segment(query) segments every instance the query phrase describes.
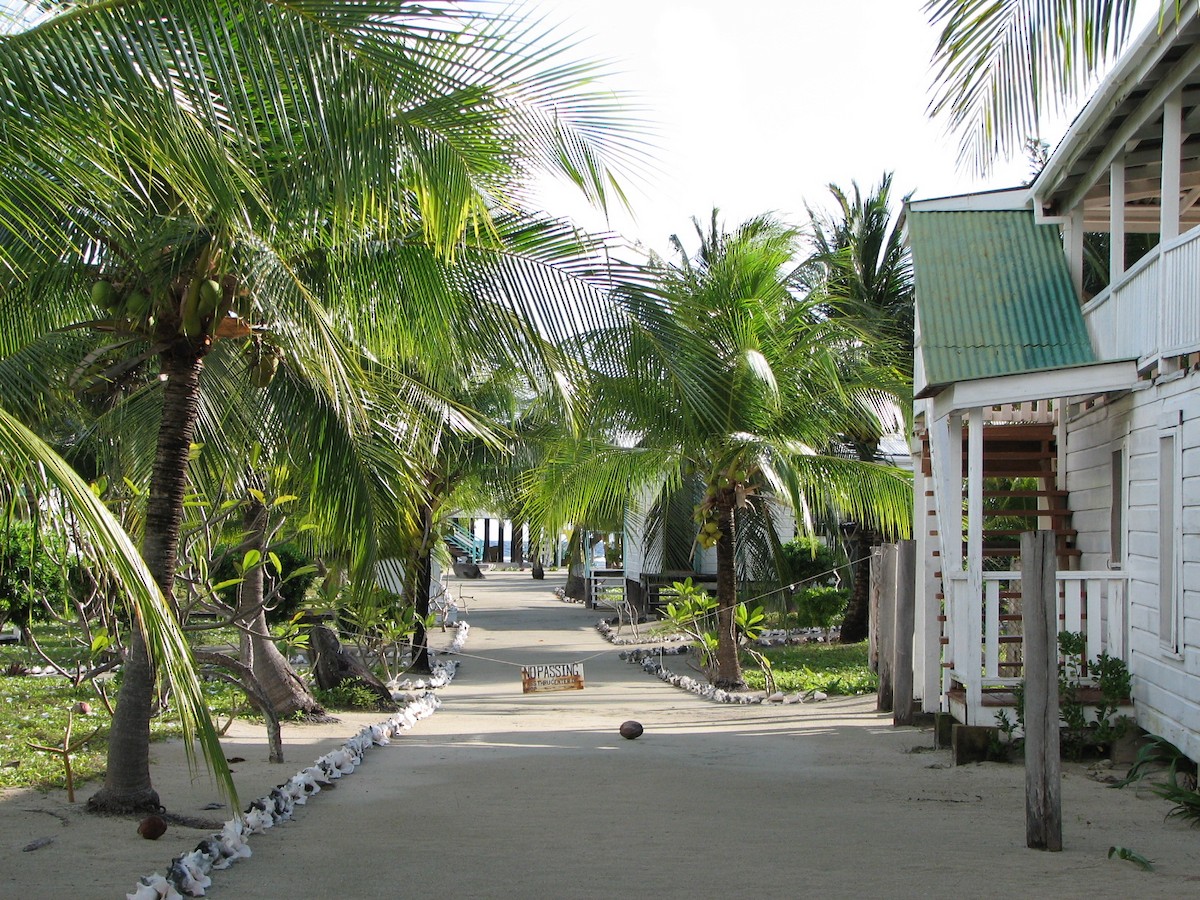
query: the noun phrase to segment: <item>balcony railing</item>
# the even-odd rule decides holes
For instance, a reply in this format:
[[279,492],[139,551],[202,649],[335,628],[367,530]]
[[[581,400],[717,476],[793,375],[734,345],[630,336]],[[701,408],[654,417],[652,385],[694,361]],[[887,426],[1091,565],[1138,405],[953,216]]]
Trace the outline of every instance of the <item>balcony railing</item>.
[[1200,350],[1200,231],[1198,227],[1148,253],[1116,282],[1083,306],[1083,315],[1095,349],[1102,360],[1137,358],[1140,368],[1149,368],[1163,359]]

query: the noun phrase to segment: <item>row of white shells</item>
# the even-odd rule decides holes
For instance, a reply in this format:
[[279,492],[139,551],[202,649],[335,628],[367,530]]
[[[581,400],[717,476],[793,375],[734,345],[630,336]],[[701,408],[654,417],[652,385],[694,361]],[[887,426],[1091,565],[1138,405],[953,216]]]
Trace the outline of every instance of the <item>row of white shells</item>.
[[644,671],[675,687],[697,694],[703,698],[717,702],[741,704],[774,703],[792,704],[813,701],[825,700],[828,696],[825,692],[815,691],[786,695],[780,691],[772,694],[733,692],[722,689],[688,676],[674,673],[652,657],[646,657],[640,662]]
[[[384,745],[410,730],[415,723],[433,714],[442,705],[434,693],[427,691],[423,695],[410,700],[400,711],[382,722],[364,728],[337,749],[323,756],[263,797],[251,802],[244,813],[225,823],[221,831],[201,841],[194,851],[172,859],[165,876],[158,873],[140,878],[134,892],[126,895],[127,900],[181,900],[186,897],[202,897],[211,885],[210,871],[228,868],[234,861],[251,856],[247,838],[292,818],[296,807],[307,803],[307,799],[338,778],[353,773],[371,747]],[[441,687],[450,683],[457,669],[458,661],[434,663],[432,674],[420,682],[420,687]],[[465,643],[470,626],[461,622],[448,652],[458,652]],[[417,682],[410,682],[408,690],[417,687]]]
[[688,635],[678,633],[672,634],[648,636],[644,638],[638,637],[626,638],[620,637],[618,633],[606,619],[598,621],[596,627],[601,636],[614,645],[621,646],[640,644],[658,644],[682,642],[691,640]]

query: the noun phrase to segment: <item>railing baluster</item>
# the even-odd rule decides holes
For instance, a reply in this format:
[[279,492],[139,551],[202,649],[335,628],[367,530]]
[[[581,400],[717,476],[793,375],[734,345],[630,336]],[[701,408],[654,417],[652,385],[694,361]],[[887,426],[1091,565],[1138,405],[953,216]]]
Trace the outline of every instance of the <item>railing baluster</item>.
[[986,677],[994,679],[999,676],[998,664],[999,660],[1000,592],[1000,582],[995,580],[987,579],[984,586],[986,594],[984,611],[985,621],[985,636],[984,669]]
[[1087,611],[1086,633],[1087,649],[1089,664],[1095,661],[1101,652],[1105,650],[1102,635],[1102,609],[1103,594],[1112,589],[1113,584],[1111,579],[1090,578],[1085,582]]
[[1061,599],[1059,631],[1080,632],[1082,628],[1081,580],[1077,578],[1065,579],[1059,578]]

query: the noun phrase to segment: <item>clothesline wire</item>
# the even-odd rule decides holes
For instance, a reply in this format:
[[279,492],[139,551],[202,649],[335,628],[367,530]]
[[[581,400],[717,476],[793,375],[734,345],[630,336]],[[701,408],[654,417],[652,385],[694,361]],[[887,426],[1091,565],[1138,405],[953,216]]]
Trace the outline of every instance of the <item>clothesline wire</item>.
[[[529,664],[521,663],[516,663],[492,657],[466,653],[460,650],[450,653],[442,650],[441,655],[446,655],[457,656],[496,663],[520,668],[524,668]],[[587,661],[614,651],[614,648],[609,648],[574,661],[580,664]]]

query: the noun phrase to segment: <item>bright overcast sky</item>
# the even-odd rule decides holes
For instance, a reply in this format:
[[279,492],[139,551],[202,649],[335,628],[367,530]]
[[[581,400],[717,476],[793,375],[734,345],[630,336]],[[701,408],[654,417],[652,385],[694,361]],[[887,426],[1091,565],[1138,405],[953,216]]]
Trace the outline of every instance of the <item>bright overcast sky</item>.
[[[580,35],[588,58],[612,59],[623,73],[610,82],[639,93],[660,130],[658,159],[663,173],[631,195],[637,223],[614,217],[612,227],[662,252],[672,231],[693,247],[691,216],[704,218],[717,205],[729,225],[769,210],[798,225],[805,223],[804,204],[827,208],[831,181],[849,190],[852,180],[869,190],[884,171],[894,171],[893,192],[928,197],[1018,185],[1029,177],[1029,164],[1021,158],[1002,166],[984,183],[955,171],[956,145],[925,115],[936,34],[923,13],[921,0],[754,0],[740,4],[714,0],[533,0],[532,6]],[[591,228],[603,225],[571,203],[570,213]],[[1145,0],[1138,19],[1145,20],[1157,5]],[[549,201],[559,212],[565,196],[555,193]],[[1053,144],[1061,134],[1042,135]]]

